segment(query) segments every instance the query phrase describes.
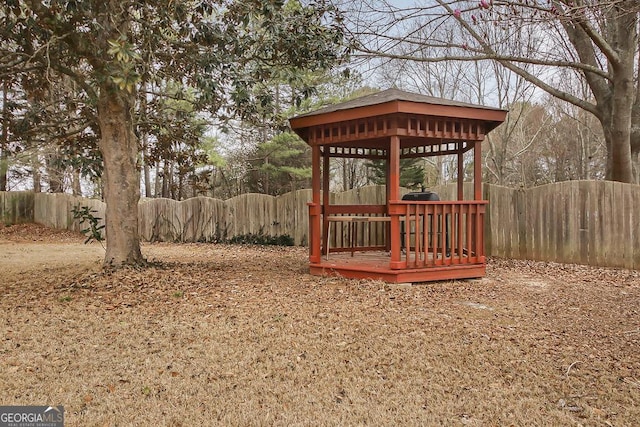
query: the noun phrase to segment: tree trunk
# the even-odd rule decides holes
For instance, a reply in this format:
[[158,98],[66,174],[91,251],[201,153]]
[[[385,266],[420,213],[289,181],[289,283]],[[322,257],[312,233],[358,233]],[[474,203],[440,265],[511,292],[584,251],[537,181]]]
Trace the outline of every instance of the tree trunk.
[[208,195],[210,197],[215,198],[215,194],[216,178],[217,167],[214,166],[210,177],[210,182],[209,187],[210,191]]
[[7,150],[8,144],[9,116],[8,108],[7,104],[8,100],[8,84],[6,78],[3,83],[3,102],[2,137],[0,140],[0,191],[7,191],[8,160],[8,154]]
[[0,191],[7,191],[7,187],[8,179],[7,180],[8,172],[8,155],[7,151],[3,145],[0,149]]
[[[145,128],[141,132],[139,127],[141,138],[142,158],[144,182],[144,197],[151,198],[152,196],[150,176],[148,134]],[[142,120],[147,121],[147,98],[144,94],[140,99],[140,111],[143,115]],[[144,80],[141,84],[142,91],[146,92],[147,88],[147,84]]]
[[149,198],[153,197],[151,189],[151,179],[148,150],[147,138],[146,131],[142,136],[143,141],[142,148],[142,155],[143,165],[144,179],[145,197]]
[[147,158],[145,156],[144,163],[144,171],[145,193],[145,197],[149,198],[153,197],[153,194],[151,190],[151,179],[150,168],[147,162]]
[[81,182],[80,172],[77,170],[72,170],[71,175],[72,173],[72,193],[75,197],[76,196],[82,197]]
[[146,263],[141,252],[138,231],[138,204],[140,197],[140,185],[139,172],[137,164],[138,146],[132,123],[131,111],[133,104],[131,95],[105,84],[100,89],[98,104],[98,117],[101,134],[99,146],[104,162],[103,182],[104,186],[104,197],[106,204],[106,238],[107,244],[104,266],[120,267],[126,265],[138,265]]
[[154,197],[163,197],[162,188],[162,183],[161,168],[159,163],[155,163],[155,170],[154,193]]
[[347,191],[349,188],[348,189],[347,174],[347,161],[344,157],[342,160],[342,175],[343,187],[343,191]]
[[173,176],[172,172],[173,168],[171,162],[167,160],[165,160],[163,168],[163,173],[162,196],[164,198],[172,198],[173,180]]
[[31,162],[32,170],[33,186],[33,190],[35,193],[39,193],[42,191],[41,180],[41,176],[40,169],[41,165],[39,157],[37,153],[32,157]]
[[64,193],[64,188],[63,184],[64,180],[64,172],[61,167],[61,156],[57,147],[54,147],[52,152],[46,155],[45,165],[47,177],[47,181],[50,193]]
[[[607,156],[606,179],[616,181],[630,183],[634,182],[631,152],[633,107],[637,90],[634,76],[635,56],[638,42],[637,23],[637,14],[626,11],[623,2],[610,8],[608,33],[611,46],[617,55],[616,60],[609,60],[608,67],[610,76],[609,91],[605,92],[606,96],[596,97],[601,114],[599,118],[603,127],[607,150]],[[591,87],[595,94],[600,92]]]
[[[635,183],[640,184],[640,81],[636,83],[636,99],[632,111],[631,147],[632,157],[632,166],[634,170],[635,178]],[[638,61],[638,72],[640,72],[640,55]]]

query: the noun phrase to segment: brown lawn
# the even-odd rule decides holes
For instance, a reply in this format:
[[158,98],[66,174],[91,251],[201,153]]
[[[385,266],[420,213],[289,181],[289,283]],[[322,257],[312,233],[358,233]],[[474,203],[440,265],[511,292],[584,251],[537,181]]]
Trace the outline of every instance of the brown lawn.
[[65,405],[66,426],[346,426],[351,425],[552,426],[635,426],[640,422],[640,278],[639,272],[537,262],[491,260],[485,279],[434,283],[409,287],[391,286],[378,282],[313,277],[307,274],[305,248],[272,248],[203,244],[145,244],[143,253],[158,264],[148,269],[105,273],[99,268],[103,250],[98,244],[82,245],[82,236],[28,225],[0,228],[0,405]]

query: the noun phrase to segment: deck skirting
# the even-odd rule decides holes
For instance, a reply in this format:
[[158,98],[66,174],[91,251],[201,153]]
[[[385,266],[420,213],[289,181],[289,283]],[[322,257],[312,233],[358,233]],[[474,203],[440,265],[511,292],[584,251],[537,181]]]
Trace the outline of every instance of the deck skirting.
[[419,268],[395,269],[390,268],[389,257],[384,254],[374,255],[370,253],[357,253],[353,256],[346,254],[333,254],[329,260],[323,259],[318,263],[310,262],[309,267],[310,274],[321,276],[334,276],[357,279],[381,280],[390,283],[412,283],[434,281],[477,278],[485,276],[486,266],[485,261],[473,264],[454,264],[442,266],[431,266]]

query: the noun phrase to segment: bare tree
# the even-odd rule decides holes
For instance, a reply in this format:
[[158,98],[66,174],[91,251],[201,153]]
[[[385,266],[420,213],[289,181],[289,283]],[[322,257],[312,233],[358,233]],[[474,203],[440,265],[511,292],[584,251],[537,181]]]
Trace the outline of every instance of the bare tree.
[[[357,49],[363,57],[399,58],[423,63],[438,63],[446,61],[493,61],[555,97],[570,103],[595,116],[602,127],[607,150],[606,179],[626,182],[638,181],[640,173],[640,86],[638,82],[638,70],[640,66],[638,35],[640,0],[531,0],[509,1],[484,0],[478,1],[442,0],[424,1],[415,7],[397,6],[385,1],[369,0],[351,12],[353,35],[359,42]],[[580,96],[562,88],[562,70],[576,73],[587,85],[590,93]],[[460,32],[454,40],[442,28],[454,22]]]
[[[447,61],[437,62],[415,61],[406,58],[415,54],[417,48],[424,51],[421,55],[428,56],[428,46],[416,46],[410,43],[399,43],[395,49],[403,57],[391,58],[383,58],[377,74],[385,86],[395,86],[433,96],[480,104],[488,101],[497,106],[511,111],[506,122],[488,136],[489,150],[485,151],[485,162],[488,172],[487,181],[505,185],[509,184],[524,185],[519,179],[520,175],[513,164],[515,160],[524,158],[523,154],[532,148],[533,139],[523,135],[521,131],[526,127],[527,115],[534,110],[532,102],[535,95],[535,86],[510,70],[488,61]],[[447,173],[456,174],[457,166],[456,156],[452,156],[453,160],[449,158],[436,157],[428,160],[445,181]],[[448,20],[438,26],[438,33],[451,45],[461,44],[460,34],[454,21]],[[415,31],[421,33],[426,40],[429,36],[430,27],[419,26]],[[453,54],[454,48],[443,48],[444,53]]]

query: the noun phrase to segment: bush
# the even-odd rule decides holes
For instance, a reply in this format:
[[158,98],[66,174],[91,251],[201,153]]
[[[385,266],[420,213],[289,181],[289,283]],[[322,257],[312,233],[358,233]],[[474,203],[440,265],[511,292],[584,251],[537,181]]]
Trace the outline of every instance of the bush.
[[250,233],[250,234],[241,235],[235,236],[228,240],[228,243],[237,244],[269,245],[278,246],[293,246],[295,243],[293,238],[287,234],[283,235],[273,236],[269,236],[261,233],[257,234]]
[[96,211],[87,206],[81,206],[77,205],[72,208],[73,218],[79,220],[79,224],[89,223],[88,227],[81,230],[81,233],[88,237],[87,238],[84,243],[86,244],[94,240],[101,243],[105,240],[102,234],[102,230],[106,227],[103,225],[99,225],[100,217],[96,217],[93,215]]

